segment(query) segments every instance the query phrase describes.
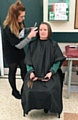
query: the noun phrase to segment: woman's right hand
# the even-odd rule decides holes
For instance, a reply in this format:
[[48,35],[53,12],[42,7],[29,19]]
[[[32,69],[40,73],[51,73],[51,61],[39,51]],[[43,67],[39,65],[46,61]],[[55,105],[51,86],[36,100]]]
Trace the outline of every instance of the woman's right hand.
[[36,76],[35,75],[32,71],[30,74],[30,79],[32,79]]
[[37,76],[36,78],[35,75],[32,71],[30,74],[30,79],[32,79],[32,81],[36,81],[37,80]]
[[34,37],[36,37],[36,35],[38,32],[39,31],[35,31],[34,28],[33,28],[30,33],[29,33],[27,37],[30,39]]

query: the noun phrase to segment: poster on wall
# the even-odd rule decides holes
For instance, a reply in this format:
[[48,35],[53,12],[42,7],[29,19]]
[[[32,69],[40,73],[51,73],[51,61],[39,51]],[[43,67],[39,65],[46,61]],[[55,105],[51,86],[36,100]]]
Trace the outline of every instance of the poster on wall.
[[64,20],[69,21],[69,0],[48,0],[48,21],[57,20]]

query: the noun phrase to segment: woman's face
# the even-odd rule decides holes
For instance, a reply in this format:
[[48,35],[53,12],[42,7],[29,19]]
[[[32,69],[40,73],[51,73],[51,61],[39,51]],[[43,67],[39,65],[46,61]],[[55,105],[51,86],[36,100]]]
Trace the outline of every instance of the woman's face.
[[41,40],[46,40],[48,36],[48,28],[46,24],[41,24],[39,28],[39,35]]
[[18,23],[20,23],[24,21],[25,17],[25,11],[22,12],[21,10],[19,17],[18,15]]

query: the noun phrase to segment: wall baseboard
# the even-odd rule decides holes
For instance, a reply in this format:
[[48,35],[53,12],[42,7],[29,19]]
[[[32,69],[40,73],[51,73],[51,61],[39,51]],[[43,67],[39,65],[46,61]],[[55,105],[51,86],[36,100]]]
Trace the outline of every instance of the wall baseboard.
[[[4,68],[4,75],[7,75],[9,71],[9,68]],[[20,75],[20,69],[18,67],[17,70],[16,75]]]

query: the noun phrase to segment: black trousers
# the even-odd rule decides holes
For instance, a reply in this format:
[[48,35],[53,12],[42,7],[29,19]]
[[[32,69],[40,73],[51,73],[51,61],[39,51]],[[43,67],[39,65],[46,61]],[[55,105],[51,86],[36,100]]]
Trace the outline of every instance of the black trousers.
[[7,65],[9,66],[9,72],[8,77],[10,85],[12,89],[13,90],[17,90],[16,85],[16,74],[17,68],[19,65],[21,77],[24,82],[25,75],[27,71],[26,68],[26,64],[25,66],[24,60],[21,60],[18,62]]

